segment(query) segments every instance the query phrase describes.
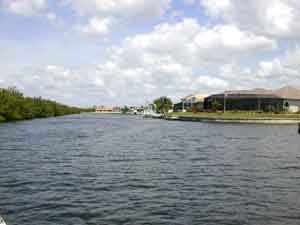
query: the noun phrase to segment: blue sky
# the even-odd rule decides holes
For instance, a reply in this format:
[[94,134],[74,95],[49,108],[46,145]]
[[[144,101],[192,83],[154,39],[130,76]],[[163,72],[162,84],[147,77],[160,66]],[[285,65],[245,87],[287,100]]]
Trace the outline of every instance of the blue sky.
[[41,96],[69,104],[81,106],[100,105],[138,105],[162,95],[168,95],[175,101],[181,97],[196,92],[208,94],[229,89],[241,89],[257,87],[276,88],[285,85],[300,86],[300,49],[299,45],[300,29],[300,3],[296,0],[271,0],[267,1],[255,0],[247,1],[239,0],[71,0],[0,0],[0,65],[2,69],[0,75],[0,87],[15,86],[27,95]]

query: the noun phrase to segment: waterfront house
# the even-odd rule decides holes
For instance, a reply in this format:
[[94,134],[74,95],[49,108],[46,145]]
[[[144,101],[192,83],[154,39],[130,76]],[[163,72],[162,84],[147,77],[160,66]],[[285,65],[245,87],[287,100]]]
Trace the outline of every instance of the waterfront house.
[[139,115],[143,114],[144,110],[144,106],[138,106],[140,107],[136,106],[130,106],[129,109],[129,113],[135,115]]
[[213,102],[217,100],[220,109],[227,110],[236,110],[259,111],[288,111],[294,113],[299,112],[300,106],[300,89],[290,86],[286,86],[279,89],[271,90],[265,89],[241,90],[233,90],[225,91],[224,93],[216,94],[207,97],[204,101],[204,109],[209,110],[213,108]]
[[207,95],[200,93],[196,93],[187,96],[181,99],[181,102],[174,104],[173,110],[176,112],[181,111],[187,111],[192,109],[193,108],[194,108],[199,111],[203,109],[203,106],[204,100],[207,96]]

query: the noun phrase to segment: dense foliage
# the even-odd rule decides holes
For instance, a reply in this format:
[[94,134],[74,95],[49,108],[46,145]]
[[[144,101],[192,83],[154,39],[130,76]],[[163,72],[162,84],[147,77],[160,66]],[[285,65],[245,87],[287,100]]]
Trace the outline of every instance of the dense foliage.
[[214,100],[211,105],[212,109],[216,111],[217,110],[218,110],[222,109],[222,105],[219,101],[215,100]]
[[87,109],[82,109],[74,107],[70,107],[53,101],[43,99],[39,97],[37,98],[26,97],[20,92],[14,88],[9,88],[7,89],[0,89],[0,122],[8,121],[23,120],[39,118],[53,117],[80,113],[86,111],[90,111]]
[[161,113],[167,113],[171,108],[172,110],[173,105],[172,100],[169,98],[165,96],[159,98],[154,100],[154,105],[155,105],[158,112]]
[[126,114],[130,112],[130,108],[129,108],[126,106],[125,106],[122,108],[121,109],[122,114]]

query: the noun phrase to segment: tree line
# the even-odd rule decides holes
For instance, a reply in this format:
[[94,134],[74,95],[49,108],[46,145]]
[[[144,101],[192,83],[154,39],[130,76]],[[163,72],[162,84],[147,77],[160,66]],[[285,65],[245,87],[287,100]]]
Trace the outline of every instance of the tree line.
[[49,100],[43,99],[40,97],[26,97],[19,91],[15,88],[0,88],[0,122],[22,120],[28,120],[36,118],[41,118],[54,117],[72,114],[78,114],[78,113],[91,111],[91,109],[83,109],[75,107],[72,107]]

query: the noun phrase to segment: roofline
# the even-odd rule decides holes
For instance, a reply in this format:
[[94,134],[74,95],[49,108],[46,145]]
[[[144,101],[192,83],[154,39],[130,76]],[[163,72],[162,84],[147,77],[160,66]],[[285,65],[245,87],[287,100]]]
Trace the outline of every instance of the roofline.
[[[259,95],[231,95],[227,96],[226,95],[226,99],[258,99],[256,98],[265,99],[274,99],[291,100],[299,100],[300,102],[300,98],[295,98],[285,97],[274,95],[265,96]],[[204,99],[213,98],[224,98],[225,95],[223,94],[215,94],[207,97]]]

